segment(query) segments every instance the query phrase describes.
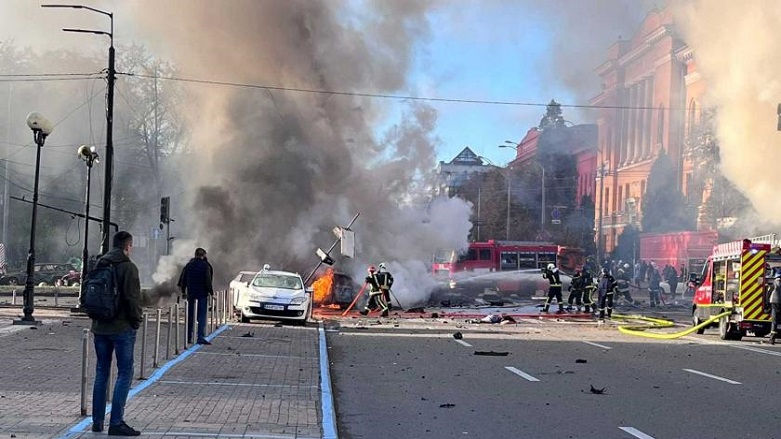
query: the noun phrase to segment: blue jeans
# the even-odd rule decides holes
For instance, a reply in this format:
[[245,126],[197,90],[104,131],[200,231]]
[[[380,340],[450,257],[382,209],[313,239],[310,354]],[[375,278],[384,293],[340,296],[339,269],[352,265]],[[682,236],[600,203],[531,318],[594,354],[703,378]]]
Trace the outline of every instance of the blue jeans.
[[206,296],[202,297],[197,297],[189,298],[188,303],[188,319],[187,338],[190,343],[193,339],[193,317],[195,305],[196,299],[198,303],[197,316],[198,320],[197,333],[197,341],[205,340],[205,332],[207,317],[208,304],[210,300],[210,296]]
[[93,388],[92,411],[93,424],[103,426],[106,408],[106,397],[112,361],[112,356],[116,351],[117,365],[117,376],[112,399],[110,425],[116,426],[123,422],[124,410],[128,394],[132,383],[134,368],[134,348],[136,337],[136,330],[130,329],[122,333],[114,335],[94,335],[94,342],[97,359],[95,380]]

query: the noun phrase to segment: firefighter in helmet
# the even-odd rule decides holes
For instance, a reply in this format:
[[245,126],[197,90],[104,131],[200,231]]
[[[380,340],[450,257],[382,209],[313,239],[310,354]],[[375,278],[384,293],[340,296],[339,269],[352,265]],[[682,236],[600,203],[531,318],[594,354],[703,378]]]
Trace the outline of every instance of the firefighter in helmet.
[[392,305],[391,296],[391,288],[393,284],[394,280],[393,276],[387,269],[386,263],[383,262],[378,265],[378,270],[377,277],[380,289],[383,294],[383,298],[389,309]]
[[599,320],[604,321],[606,310],[607,312],[607,318],[611,318],[613,307],[613,298],[615,286],[615,280],[607,268],[603,268],[597,285],[598,299]]
[[584,279],[580,270],[577,270],[571,280],[570,286],[567,288],[570,292],[567,302],[568,302],[568,310],[572,310],[573,300],[576,305],[579,313],[582,309],[582,299],[584,291]]
[[622,297],[630,304],[634,304],[630,291],[631,275],[630,270],[630,266],[627,262],[626,264],[621,265],[617,272],[617,277],[615,278],[616,286],[616,294],[618,297]]
[[594,291],[596,288],[593,281],[593,277],[591,273],[588,268],[584,267],[583,271],[581,273],[581,279],[583,291],[583,297],[584,311],[588,313],[592,313],[596,311],[596,307],[594,305],[592,296]]
[[559,270],[553,263],[549,263],[546,268],[543,269],[543,277],[549,281],[549,291],[542,311],[547,313],[549,311],[549,307],[554,297],[556,298],[559,308],[559,312],[564,312],[563,306],[562,287]]
[[366,316],[370,311],[381,310],[383,318],[387,316],[389,312],[388,305],[384,298],[384,294],[381,288],[376,267],[374,265],[370,265],[367,269],[368,274],[365,279],[365,282],[368,287],[369,298],[364,309],[359,313]]

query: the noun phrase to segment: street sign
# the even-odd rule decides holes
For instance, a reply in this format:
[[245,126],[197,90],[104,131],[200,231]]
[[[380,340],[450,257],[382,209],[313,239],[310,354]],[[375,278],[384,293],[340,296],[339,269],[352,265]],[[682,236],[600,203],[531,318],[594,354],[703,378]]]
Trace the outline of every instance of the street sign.
[[355,235],[353,231],[348,229],[341,229],[341,252],[342,256],[349,258],[355,258]]
[[156,240],[160,239],[160,236],[161,232],[158,228],[154,227],[150,229],[150,236],[152,240]]
[[561,222],[561,213],[558,207],[554,207],[553,211],[551,212],[552,224],[560,224]]

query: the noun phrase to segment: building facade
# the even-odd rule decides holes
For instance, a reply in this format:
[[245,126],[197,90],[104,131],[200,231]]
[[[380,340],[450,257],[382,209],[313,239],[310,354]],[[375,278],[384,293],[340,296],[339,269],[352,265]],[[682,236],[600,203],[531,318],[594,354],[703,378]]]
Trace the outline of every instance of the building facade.
[[485,164],[482,158],[473,152],[469,147],[465,147],[460,153],[449,162],[440,161],[435,171],[437,176],[437,184],[435,191],[435,196],[446,196],[450,197],[454,196],[457,188],[461,186],[475,173],[484,173],[490,170],[491,166]]
[[675,34],[671,10],[651,11],[631,39],[616,41],[608,50],[607,60],[595,70],[602,80],[602,91],[590,101],[592,105],[600,107],[597,120],[598,132],[598,147],[596,165],[597,196],[596,201],[597,247],[609,252],[616,246],[618,236],[628,224],[640,227],[644,197],[651,166],[662,149],[668,154],[676,170],[674,177],[678,188],[686,195],[692,167],[684,161],[684,141],[686,132],[699,115],[701,98],[705,90],[694,65],[691,50]]

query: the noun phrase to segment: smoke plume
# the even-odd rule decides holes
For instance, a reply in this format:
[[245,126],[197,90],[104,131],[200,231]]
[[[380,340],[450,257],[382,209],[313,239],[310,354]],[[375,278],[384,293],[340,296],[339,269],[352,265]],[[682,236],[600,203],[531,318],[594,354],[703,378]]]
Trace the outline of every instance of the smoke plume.
[[781,134],[776,131],[776,107],[781,99],[781,82],[778,75],[781,70],[781,41],[778,37],[778,25],[781,21],[781,3],[771,0],[754,1],[749,3],[720,0],[700,0],[677,5],[675,12],[681,23],[682,37],[694,51],[695,62],[707,84],[707,100],[702,104],[717,108],[717,134],[720,141],[722,170],[725,176],[736,184],[751,201],[761,217],[778,225],[781,217],[781,205],[775,201],[777,197],[777,179],[768,161],[776,156],[781,145]]

